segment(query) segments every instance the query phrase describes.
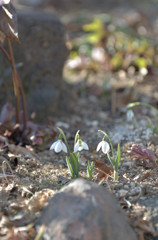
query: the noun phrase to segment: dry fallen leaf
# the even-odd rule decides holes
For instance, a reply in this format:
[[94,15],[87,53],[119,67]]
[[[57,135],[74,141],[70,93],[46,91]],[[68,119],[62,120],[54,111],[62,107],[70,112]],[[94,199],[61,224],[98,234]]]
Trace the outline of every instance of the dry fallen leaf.
[[113,172],[113,168],[109,166],[103,162],[98,160],[95,160],[95,167],[96,171],[98,174],[99,179],[102,180],[103,178],[106,179],[110,176],[111,176]]
[[156,157],[154,153],[150,150],[146,148],[145,147],[138,144],[133,144],[131,148],[131,153],[134,155],[131,157],[137,157],[143,159],[148,159],[154,163],[155,163]]
[[143,159],[143,165],[145,169],[151,169],[155,168],[156,164],[156,157],[155,153],[148,149],[143,146],[142,146],[138,144],[133,144],[131,148],[131,154],[132,154],[131,158],[138,158]]

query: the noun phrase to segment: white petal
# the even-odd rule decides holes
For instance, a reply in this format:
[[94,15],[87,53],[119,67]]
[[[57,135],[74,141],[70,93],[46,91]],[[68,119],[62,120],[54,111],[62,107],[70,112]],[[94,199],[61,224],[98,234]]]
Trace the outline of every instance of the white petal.
[[74,152],[77,152],[79,148],[79,142],[78,140],[74,147]]
[[51,145],[50,150],[53,150],[54,149],[56,144],[57,144],[58,141],[55,142]]
[[132,110],[128,110],[126,115],[127,119],[128,122],[132,121],[134,117],[134,112]]
[[99,142],[99,143],[96,150],[98,152],[102,146],[102,142],[104,141]]
[[88,150],[89,150],[89,148],[86,142],[83,141],[81,142],[83,149]]
[[66,154],[67,152],[67,148],[65,144],[65,143],[62,142],[62,149]]
[[60,140],[58,140],[55,146],[54,150],[57,154],[58,153],[62,150],[62,141]]
[[105,141],[103,141],[102,146],[102,150],[104,154],[107,154],[109,152],[110,148],[109,144]]
[[81,146],[83,145],[79,146],[78,151],[82,151],[83,150],[83,146]]

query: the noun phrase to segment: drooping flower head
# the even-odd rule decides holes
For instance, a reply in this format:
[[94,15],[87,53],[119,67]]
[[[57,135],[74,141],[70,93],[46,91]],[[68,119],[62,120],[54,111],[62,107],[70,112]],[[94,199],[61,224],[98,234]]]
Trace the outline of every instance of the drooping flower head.
[[75,137],[74,152],[75,153],[79,151],[85,150],[89,150],[89,148],[86,142],[82,141],[80,135],[79,136],[79,132],[78,130]]
[[104,154],[107,154],[109,152],[110,148],[109,144],[107,144],[109,143],[104,140],[103,140],[100,142],[99,143],[96,150],[97,152],[101,149]]
[[62,138],[61,134],[60,134],[57,141],[52,144],[50,148],[50,150],[54,150],[57,154],[58,153],[62,151],[66,153],[67,153],[67,148],[65,144],[62,140]]

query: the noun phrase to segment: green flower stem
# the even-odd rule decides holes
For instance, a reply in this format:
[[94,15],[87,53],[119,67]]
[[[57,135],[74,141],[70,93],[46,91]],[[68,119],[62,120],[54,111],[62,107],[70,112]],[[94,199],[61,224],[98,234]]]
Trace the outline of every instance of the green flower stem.
[[150,108],[157,112],[158,112],[158,109],[149,104],[141,102],[134,102],[129,104],[128,103],[127,108],[130,109],[136,106],[145,106]]
[[114,168],[114,180],[117,181],[118,179],[118,173]]
[[62,136],[63,136],[67,149],[69,153],[70,154],[71,154],[71,150],[70,149],[65,135],[62,129],[58,127],[57,128]]

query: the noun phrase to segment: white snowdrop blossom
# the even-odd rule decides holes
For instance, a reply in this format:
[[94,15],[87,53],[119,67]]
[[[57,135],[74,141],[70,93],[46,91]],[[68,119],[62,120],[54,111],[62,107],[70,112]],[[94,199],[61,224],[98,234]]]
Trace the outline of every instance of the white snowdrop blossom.
[[141,68],[140,69],[140,73],[142,76],[146,76],[148,73],[148,72],[147,68],[143,68],[145,67]]
[[131,109],[127,111],[126,116],[128,122],[132,122],[134,119],[134,113]]
[[61,142],[63,141],[59,139],[51,145],[50,150],[54,150],[57,154],[58,153],[62,151],[65,151],[63,152],[67,153],[67,148],[65,144],[66,143]]
[[107,144],[109,143],[103,140],[98,144],[96,151],[97,151],[97,152],[101,149],[104,154],[107,154],[109,152],[110,148],[109,144]]
[[85,150],[89,150],[89,148],[86,142],[85,142],[80,139],[79,138],[74,147],[74,153],[78,151],[82,151],[84,149]]

